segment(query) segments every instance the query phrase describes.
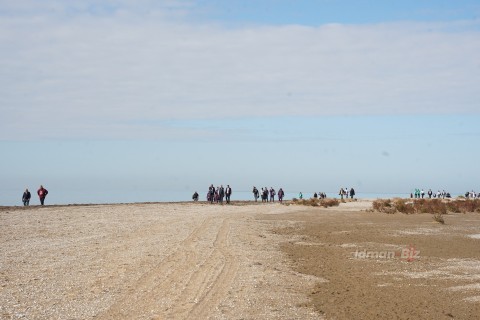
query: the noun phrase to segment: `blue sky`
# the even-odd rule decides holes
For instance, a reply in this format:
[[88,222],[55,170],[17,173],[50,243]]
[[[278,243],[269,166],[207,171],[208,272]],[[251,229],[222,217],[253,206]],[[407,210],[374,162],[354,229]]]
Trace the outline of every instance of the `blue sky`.
[[150,1],[0,1],[0,146],[2,150],[0,204],[16,204],[25,187],[36,190],[41,183],[49,189],[52,203],[116,201],[155,201],[168,192],[201,192],[210,184],[231,184],[235,190],[249,191],[253,185],[282,187],[290,192],[335,191],[341,186],[355,187],[358,192],[408,193],[415,187],[448,190],[456,194],[480,187],[475,162],[480,156],[477,146],[480,135],[480,57],[480,4],[475,1]]

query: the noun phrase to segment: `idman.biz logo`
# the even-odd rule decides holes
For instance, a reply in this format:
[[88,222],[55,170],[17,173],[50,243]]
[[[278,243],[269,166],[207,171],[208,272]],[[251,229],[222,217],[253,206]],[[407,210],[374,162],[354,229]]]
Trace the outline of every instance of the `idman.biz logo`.
[[420,257],[420,250],[417,250],[414,246],[410,245],[410,246],[404,248],[400,250],[386,251],[374,251],[363,249],[365,250],[356,250],[353,254],[354,259],[393,259],[397,258],[406,260],[407,262],[411,262]]

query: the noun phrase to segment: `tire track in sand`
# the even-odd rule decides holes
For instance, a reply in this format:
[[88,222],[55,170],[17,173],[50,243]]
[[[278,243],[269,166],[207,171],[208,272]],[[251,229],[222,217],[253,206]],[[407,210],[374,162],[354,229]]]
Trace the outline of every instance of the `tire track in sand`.
[[180,296],[178,300],[181,304],[177,304],[170,314],[170,318],[187,319],[206,319],[213,309],[215,309],[228,292],[229,288],[237,273],[239,264],[235,257],[228,248],[229,244],[228,238],[230,233],[230,219],[223,219],[222,224],[218,231],[213,245],[214,249],[207,259],[205,263],[193,274],[187,286]]
[[134,286],[130,288],[126,294],[118,300],[104,313],[99,315],[97,319],[205,319],[218,304],[225,295],[238,270],[238,263],[228,249],[228,239],[230,228],[230,221],[225,218],[210,217],[204,220],[201,225],[194,229],[187,238],[178,245],[175,251],[137,280]]

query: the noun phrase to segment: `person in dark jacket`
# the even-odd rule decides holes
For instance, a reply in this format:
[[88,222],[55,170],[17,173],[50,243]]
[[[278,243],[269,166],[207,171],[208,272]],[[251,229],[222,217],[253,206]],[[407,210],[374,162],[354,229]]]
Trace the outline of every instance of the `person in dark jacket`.
[[209,188],[207,199],[211,204],[213,203],[214,199],[215,191],[215,189],[212,183],[211,186]]
[[228,204],[230,203],[230,199],[232,192],[232,190],[230,186],[228,184],[225,190],[226,202]]
[[38,196],[39,196],[40,202],[42,206],[44,205],[44,201],[48,193],[47,189],[44,188],[43,185],[41,185],[37,192]]
[[270,202],[274,202],[275,197],[276,193],[274,189],[272,188],[274,187],[271,187],[269,192],[270,194]]
[[278,199],[280,203],[282,203],[284,195],[284,192],[282,188],[280,188],[278,192]]
[[223,186],[222,184],[218,190],[218,199],[219,203],[223,205],[223,200],[225,195],[225,191]]
[[351,188],[349,194],[350,192],[350,198],[353,199],[354,198],[355,192],[353,188]]
[[28,206],[29,204],[29,202],[31,198],[31,194],[28,189],[28,187],[23,194],[22,199],[22,203],[23,201],[24,206]]
[[259,193],[258,189],[254,186],[252,192],[254,196],[255,202],[257,202],[257,200],[259,197]]
[[195,191],[193,195],[192,196],[193,201],[198,201],[199,195],[196,191]]

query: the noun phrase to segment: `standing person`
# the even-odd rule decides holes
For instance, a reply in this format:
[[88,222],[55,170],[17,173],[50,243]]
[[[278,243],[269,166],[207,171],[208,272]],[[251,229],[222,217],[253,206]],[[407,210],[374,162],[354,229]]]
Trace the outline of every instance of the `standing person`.
[[427,193],[430,199],[432,198],[433,193],[431,189],[429,189]]
[[423,189],[422,188],[421,193],[421,197],[423,200],[425,193]]
[[197,192],[196,190],[192,196],[192,198],[194,201],[198,201],[199,195]]
[[350,197],[352,200],[355,194],[355,192],[353,188],[351,188],[350,191]]
[[227,204],[231,203],[230,202],[230,198],[232,191],[231,187],[228,184],[227,187],[225,191],[226,201]]
[[223,185],[221,185],[218,191],[218,195],[220,204],[224,205],[223,204],[223,200],[225,195],[225,191],[224,190]]
[[263,190],[262,202],[268,202],[268,195],[269,191],[268,191],[267,187],[261,189]]
[[31,198],[31,194],[28,189],[28,187],[23,194],[22,199],[22,203],[23,201],[24,206],[29,206],[29,202]]
[[282,188],[280,188],[278,192],[278,198],[280,203],[282,203],[284,195],[284,192]]
[[276,193],[274,189],[273,188],[272,186],[270,189],[270,202],[274,202],[274,200]]
[[303,195],[302,192],[299,192],[299,199],[302,200],[303,199]]
[[212,183],[210,187],[209,187],[207,199],[212,205],[214,200],[215,188],[213,186],[213,185]]
[[42,186],[44,185],[41,185],[37,192],[38,196],[39,196],[40,202],[42,206],[44,205],[44,201],[47,195],[48,195],[48,191]]
[[257,188],[254,186],[252,192],[254,196],[255,202],[257,202],[259,196],[259,192]]
[[343,200],[344,193],[344,189],[342,188],[340,188],[339,193],[340,197],[341,195],[341,200]]

